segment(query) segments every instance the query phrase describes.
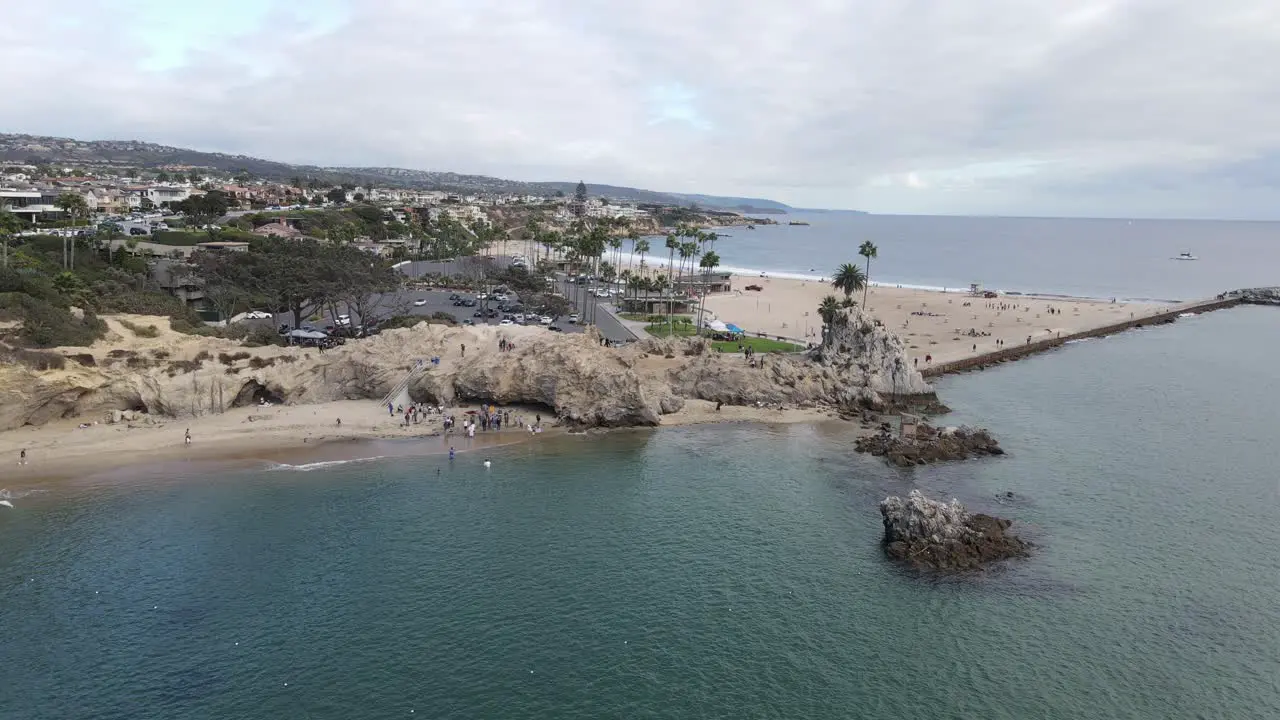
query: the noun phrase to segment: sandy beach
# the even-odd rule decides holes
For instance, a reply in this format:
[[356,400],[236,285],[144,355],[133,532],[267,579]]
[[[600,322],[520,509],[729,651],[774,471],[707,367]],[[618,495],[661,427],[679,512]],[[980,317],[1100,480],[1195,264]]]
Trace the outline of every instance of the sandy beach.
[[[949,362],[993,352],[1000,348],[1077,332],[1166,311],[1169,306],[1149,304],[1128,304],[1101,300],[1053,298],[1024,295],[1003,295],[993,300],[957,292],[874,286],[869,289],[866,302],[871,314],[904,338],[913,359],[922,369],[929,363]],[[760,332],[816,345],[821,339],[821,320],[816,310],[826,294],[844,297],[825,282],[741,275],[733,277],[734,292],[709,296],[706,307],[721,321],[735,324],[753,334]],[[747,285],[762,285],[762,291],[745,291]],[[861,302],[861,293],[853,299]]]
[[[535,414],[541,411],[545,431],[534,435],[515,427],[496,432],[478,431],[475,438],[466,438],[456,429],[446,436],[441,434],[441,415],[428,415],[408,427],[374,400],[353,400],[303,405],[237,408],[223,413],[190,418],[157,418],[152,422],[109,424],[82,418],[0,432],[0,489],[10,489],[66,477],[82,477],[130,466],[175,461],[235,461],[247,464],[275,462],[295,465],[366,458],[374,452],[372,441],[402,441],[391,450],[382,445],[375,449],[379,455],[388,452],[405,456],[447,453],[451,445],[460,453],[514,443],[535,442],[566,433],[565,428],[553,425],[545,410],[510,408],[513,417],[532,424]],[[727,406],[718,412],[711,402],[692,400],[679,412],[662,417],[662,426],[728,422],[796,423],[829,420],[836,416],[824,411],[794,408],[784,409]],[[479,405],[465,405],[445,410],[458,418]],[[20,452],[26,449],[26,465],[18,465]],[[184,442],[188,429],[193,439],[190,446]]]

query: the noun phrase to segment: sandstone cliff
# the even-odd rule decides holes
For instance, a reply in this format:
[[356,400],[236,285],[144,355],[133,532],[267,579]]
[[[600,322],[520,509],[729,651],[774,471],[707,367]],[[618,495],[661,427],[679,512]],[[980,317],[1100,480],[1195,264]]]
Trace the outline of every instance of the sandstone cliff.
[[[114,410],[134,410],[171,417],[199,416],[268,400],[276,403],[299,404],[384,397],[421,362],[424,370],[412,374],[407,391],[414,400],[444,402],[487,400],[501,404],[543,405],[570,425],[610,427],[656,425],[662,415],[680,411],[687,398],[737,405],[780,405],[849,409],[878,406],[886,396],[931,395],[931,388],[909,367],[901,341],[853,309],[831,343],[815,355],[767,355],[750,364],[742,355],[715,353],[703,339],[641,342],[622,349],[602,347],[597,334],[558,334],[534,327],[450,327],[423,323],[413,328],[393,330],[323,352],[313,349],[270,347],[246,349],[233,342],[161,331],[156,337],[139,337],[120,321],[129,320],[132,326],[163,325],[156,318],[132,317],[106,318],[111,333],[93,348],[59,348],[54,351],[69,359],[64,369],[38,370],[19,364],[0,365],[0,430],[72,417],[98,419]],[[512,342],[513,349],[498,350],[500,337]]]

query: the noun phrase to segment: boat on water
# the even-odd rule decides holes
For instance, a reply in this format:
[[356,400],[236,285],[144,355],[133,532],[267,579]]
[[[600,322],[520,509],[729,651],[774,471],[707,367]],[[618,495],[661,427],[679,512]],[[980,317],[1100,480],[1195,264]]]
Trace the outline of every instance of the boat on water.
[[790,221],[788,225],[795,226],[807,226],[811,224],[805,221]]
[[1199,259],[1189,251],[1181,253],[1173,259],[1178,260],[1188,261],[1195,260]]

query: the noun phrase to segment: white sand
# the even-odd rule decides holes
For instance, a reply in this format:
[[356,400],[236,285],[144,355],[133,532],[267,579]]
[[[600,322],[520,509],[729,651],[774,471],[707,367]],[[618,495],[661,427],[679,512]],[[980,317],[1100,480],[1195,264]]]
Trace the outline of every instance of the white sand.
[[[946,362],[997,351],[999,340],[1007,346],[1026,343],[1028,337],[1038,340],[1100,327],[1168,310],[1167,306],[1115,303],[1107,301],[1050,299],[1025,296],[1002,296],[994,300],[957,293],[888,287],[870,287],[866,304],[873,315],[904,338],[912,355],[923,369],[929,356],[933,363]],[[821,320],[816,310],[826,294],[844,298],[828,284],[803,280],[734,276],[733,293],[712,295],[707,302],[708,310],[723,322],[736,324],[752,334],[758,332],[816,344],[821,340]],[[743,289],[751,283],[764,286],[759,292]],[[860,293],[853,299],[862,302]]]

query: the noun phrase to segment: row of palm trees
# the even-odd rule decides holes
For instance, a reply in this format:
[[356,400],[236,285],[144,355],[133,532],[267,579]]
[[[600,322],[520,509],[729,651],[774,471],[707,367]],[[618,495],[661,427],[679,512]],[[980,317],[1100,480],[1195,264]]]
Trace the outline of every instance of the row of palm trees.
[[[586,263],[589,274],[600,277],[604,253],[609,250],[611,260],[604,263],[605,270],[615,277],[622,279],[629,293],[664,292],[675,289],[682,283],[686,273],[693,278],[701,270],[704,292],[710,284],[710,274],[720,263],[720,257],[712,249],[719,235],[689,226],[680,226],[666,236],[666,246],[670,250],[667,277],[644,278],[645,258],[653,250],[650,240],[642,236],[624,220],[607,218],[575,221],[563,232],[547,230],[537,218],[530,218],[525,227],[526,252],[532,255],[535,268],[541,258],[557,255],[578,266]],[[585,316],[594,312],[594,303],[589,301],[585,286],[579,285],[574,289],[578,294],[574,304],[581,302]],[[621,270],[624,241],[632,243],[626,269]],[[699,329],[706,309],[700,306]],[[668,302],[668,320],[673,309]],[[594,318],[584,317],[584,322],[592,322]]]

